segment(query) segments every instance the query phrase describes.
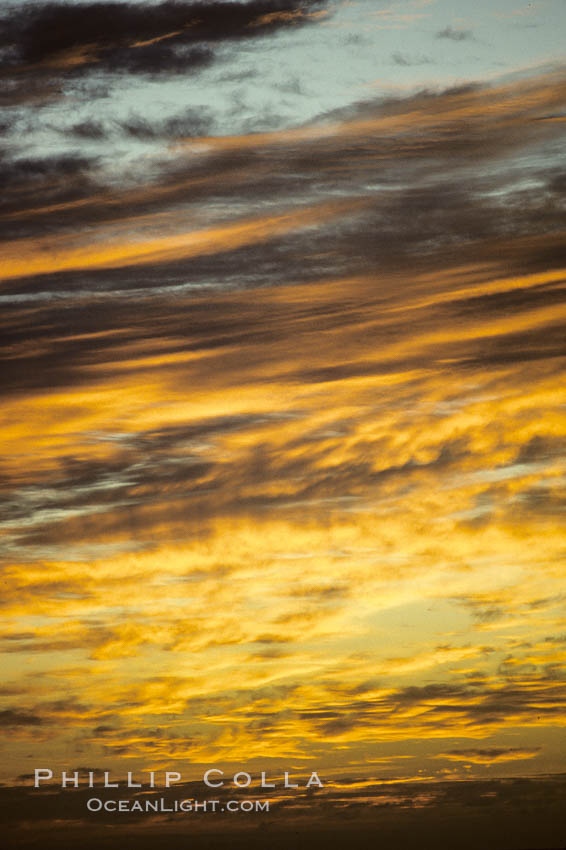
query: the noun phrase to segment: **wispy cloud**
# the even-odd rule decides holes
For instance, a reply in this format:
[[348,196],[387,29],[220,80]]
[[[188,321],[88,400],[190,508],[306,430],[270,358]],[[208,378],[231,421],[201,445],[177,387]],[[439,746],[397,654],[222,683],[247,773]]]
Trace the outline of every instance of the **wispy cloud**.
[[470,30],[455,28],[448,24],[444,29],[437,31],[436,36],[437,39],[446,39],[457,42],[469,41],[474,39],[473,32]]

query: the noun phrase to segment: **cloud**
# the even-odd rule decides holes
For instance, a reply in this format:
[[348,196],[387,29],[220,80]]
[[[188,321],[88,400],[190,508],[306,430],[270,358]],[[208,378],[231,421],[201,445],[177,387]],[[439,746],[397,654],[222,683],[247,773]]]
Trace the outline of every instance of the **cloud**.
[[450,25],[448,25],[443,29],[438,31],[436,34],[436,39],[446,39],[458,42],[473,40],[475,39],[471,30],[466,30],[454,28]]
[[[40,159],[13,153],[5,158],[5,170],[26,180],[20,193],[11,193],[3,198],[6,234],[42,233],[47,214],[53,226],[75,230],[79,221],[90,226],[137,215],[168,210],[171,223],[181,221],[180,210],[202,216],[204,202],[217,207],[237,200],[239,210],[254,210],[275,196],[279,205],[294,205],[302,191],[313,200],[350,193],[368,201],[367,230],[377,234],[364,242],[359,213],[336,230],[308,234],[318,242],[318,251],[307,251],[293,240],[275,246],[272,255],[257,251],[251,263],[240,263],[247,269],[255,268],[254,283],[282,272],[281,257],[296,265],[293,254],[304,253],[307,265],[302,274],[322,275],[309,257],[327,255],[324,271],[356,271],[375,262],[396,264],[408,258],[413,263],[434,249],[452,245],[454,251],[463,249],[483,234],[496,233],[500,239],[528,231],[539,216],[539,233],[557,228],[562,188],[557,175],[540,174],[540,192],[525,193],[501,173],[499,181],[507,202],[502,212],[501,195],[489,194],[488,181],[481,175],[486,163],[494,157],[512,157],[523,145],[536,144],[537,137],[558,132],[556,123],[533,121],[562,97],[559,81],[554,86],[540,87],[535,96],[533,86],[525,84],[511,88],[450,90],[441,94],[423,93],[404,101],[386,102],[375,100],[349,110],[349,116],[333,113],[319,117],[322,124],[280,133],[256,133],[240,139],[208,139],[196,158],[190,153],[191,137],[209,134],[215,127],[215,117],[208,109],[189,110],[155,122],[135,114],[112,124],[86,119],[76,131],[98,135],[104,131],[119,140],[121,132],[147,143],[169,138],[187,138],[185,151],[181,148],[166,159],[148,162],[145,149],[137,167],[129,165],[129,184],[121,189],[113,169],[107,174],[107,159],[97,161],[75,153],[65,155],[68,160],[83,161],[83,175],[76,173],[73,193],[65,182],[40,177]],[[372,165],[364,140],[366,131],[373,135],[387,192],[368,192],[363,173]],[[453,176],[465,151],[473,152],[478,165],[461,185]],[[426,182],[411,186],[411,174],[416,174],[421,164],[429,172]],[[456,133],[454,120],[467,114],[467,134]],[[485,106],[489,102],[494,120],[489,132],[485,132]],[[342,121],[340,134],[328,136],[328,121]],[[401,165],[407,177],[407,185],[394,188]],[[508,255],[517,255],[516,240],[508,246]],[[434,164],[442,156],[445,178]],[[542,204],[544,191],[551,193],[551,204]],[[54,170],[47,156],[43,170]],[[233,268],[234,260],[226,258],[227,269]],[[113,236],[99,231],[104,242]],[[438,119],[430,120],[433,104]],[[421,127],[408,116],[419,116]],[[414,210],[413,218],[406,215],[408,208]]]
[[106,141],[124,136],[129,139],[145,142],[161,141],[171,139],[185,139],[210,135],[216,122],[211,111],[204,107],[199,109],[188,109],[160,121],[150,121],[143,116],[134,112],[119,120],[108,121],[96,120],[92,118],[70,125],[51,128],[61,135],[84,141]]
[[9,728],[25,726],[39,726],[44,722],[43,718],[36,714],[31,712],[8,709],[0,710],[0,726]]
[[457,750],[453,750],[440,754],[435,757],[458,761],[465,761],[477,764],[484,764],[489,765],[502,762],[527,759],[535,757],[540,752],[541,748],[521,748],[513,747],[501,748],[477,748]]
[[393,64],[403,67],[412,67],[432,63],[433,61],[430,57],[424,56],[412,56],[396,51],[391,56]]
[[272,33],[281,28],[315,22],[321,3],[316,0],[251,0],[245,3],[216,2],[212,3],[186,2],[148,4],[136,3],[89,3],[76,6],[70,3],[45,3],[5,12],[3,18],[5,33],[3,40],[11,58],[4,61],[5,72],[37,70],[48,76],[83,73],[90,70],[155,75],[186,72],[204,67],[214,60],[213,50],[208,45],[238,39],[250,39]]
[[[343,742],[372,742],[411,739],[420,736],[436,739],[458,735],[496,734],[497,730],[522,723],[561,723],[559,705],[564,697],[563,686],[549,681],[540,681],[534,676],[506,685],[488,683],[472,686],[454,681],[433,683],[425,686],[410,686],[394,690],[380,685],[363,694],[357,693],[334,704],[327,702],[323,712],[316,709],[302,712],[300,718],[319,735]],[[438,757],[481,764],[535,757],[541,748],[495,748],[468,748],[442,752]],[[394,729],[390,724],[395,717]]]
[[106,132],[103,124],[92,120],[89,120],[77,123],[68,128],[63,132],[68,132],[80,139],[91,140],[100,140],[105,138]]
[[16,107],[32,107],[36,109],[50,105],[64,97],[60,83],[46,79],[38,78],[34,79],[27,76],[24,80],[17,77],[13,79],[5,78],[0,96],[0,106],[5,108]]
[[171,138],[187,138],[211,135],[214,124],[214,119],[210,110],[202,108],[198,110],[190,109],[166,119],[161,123],[150,122],[141,116],[133,114],[119,123],[120,128],[128,135],[140,139]]

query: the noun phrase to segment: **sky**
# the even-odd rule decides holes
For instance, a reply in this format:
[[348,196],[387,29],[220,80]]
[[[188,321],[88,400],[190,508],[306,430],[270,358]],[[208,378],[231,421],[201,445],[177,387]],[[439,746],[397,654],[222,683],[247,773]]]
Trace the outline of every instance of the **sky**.
[[[0,408],[1,661],[2,797],[19,801],[13,825],[17,845],[67,818],[81,841],[88,822],[75,797],[61,816],[30,783],[35,767],[82,772],[177,771],[196,782],[207,767],[305,777],[315,769],[328,784],[315,807],[301,794],[276,798],[293,825],[305,807],[319,836],[341,811],[354,829],[386,824],[396,845],[403,811],[422,811],[429,842],[447,811],[456,830],[491,800],[494,827],[481,826],[484,847],[556,847],[563,838],[555,805],[565,770],[566,649],[564,580],[566,481],[565,109],[564,2],[319,2],[291,0],[236,2],[70,2],[0,3],[0,101],[2,404]],[[539,833],[507,828],[510,808],[538,812]]]

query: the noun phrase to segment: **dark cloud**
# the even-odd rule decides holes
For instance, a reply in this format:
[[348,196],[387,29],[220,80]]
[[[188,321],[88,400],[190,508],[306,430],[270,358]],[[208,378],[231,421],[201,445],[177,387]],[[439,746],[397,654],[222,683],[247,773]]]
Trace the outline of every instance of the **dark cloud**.
[[104,125],[100,122],[92,120],[87,120],[73,125],[69,128],[62,131],[68,133],[80,139],[89,140],[101,140],[105,138],[106,132]]
[[[563,713],[566,696],[563,678],[557,675],[558,670],[533,669],[522,666],[514,678],[502,678],[495,682],[483,681],[480,676],[473,682],[441,682],[395,689],[384,696],[372,697],[370,691],[360,693],[358,688],[352,691],[349,704],[328,704],[324,710],[310,710],[301,712],[300,717],[321,736],[347,739],[354,730],[359,737],[363,734],[374,735],[393,721],[398,729],[405,726],[414,733],[414,718],[418,716],[418,723],[422,730],[435,730],[435,735],[441,730],[447,735],[457,735],[459,730],[476,726],[495,729],[502,725],[523,724],[544,719],[550,724],[557,721]],[[510,759],[526,752],[530,756],[539,751],[532,748],[478,748],[476,756],[483,751],[485,760],[497,761],[506,754]],[[472,759],[472,750],[468,751],[468,758]]]
[[489,764],[497,762],[525,758],[529,758],[541,751],[541,747],[531,748],[507,747],[492,747],[488,748],[473,748],[449,750],[447,753],[438,755],[439,759],[443,757],[454,758],[460,760],[475,760]]
[[197,71],[209,66],[214,60],[214,53],[209,47],[199,46],[191,48],[170,46],[162,44],[157,44],[146,47],[133,49],[129,48],[107,51],[105,58],[106,69],[112,72],[124,72],[132,74],[146,74],[152,76],[164,74],[183,74],[189,71]]
[[0,711],[0,727],[38,726],[44,724],[44,719],[40,716],[32,712],[18,710],[6,709]]
[[146,140],[161,138],[187,138],[211,135],[215,124],[215,119],[210,109],[206,108],[199,109],[188,109],[161,122],[151,122],[139,115],[133,114],[128,118],[119,122],[119,126],[126,135],[139,139]]
[[535,514],[542,517],[554,517],[561,521],[566,510],[566,488],[549,486],[544,484],[539,484],[528,488],[520,494],[517,501],[519,509],[523,511],[525,515]]
[[40,67],[47,73],[81,73],[93,69],[154,75],[198,69],[210,63],[215,58],[209,44],[237,39],[255,38],[288,27],[311,22],[308,12],[324,5],[323,0],[251,0],[244,3],[218,2],[165,2],[157,4],[98,2],[77,5],[61,2],[29,4],[5,12],[2,20],[4,31],[1,44],[5,49],[4,67],[7,72]]
[[426,64],[430,64],[433,62],[432,58],[425,56],[413,56],[401,53],[400,51],[396,51],[391,56],[392,63],[399,66],[406,67],[412,67]]
[[444,29],[441,30],[436,33],[436,39],[446,39],[458,42],[473,40],[474,36],[471,30],[466,30],[455,28],[448,24]]
[[[40,157],[8,157],[0,158],[0,179],[4,188],[0,202],[0,211],[9,217],[13,213],[17,213],[27,206],[44,205],[48,206],[55,203],[69,203],[85,197],[91,197],[97,186],[95,175],[96,171],[96,160],[77,153],[71,153]],[[9,223],[4,231],[6,238],[10,236]]]
[[[5,108],[23,106],[33,107],[35,109],[46,106],[62,98],[63,92],[60,84],[47,79],[35,78],[25,75],[23,79],[19,77],[12,79],[7,78],[7,71],[5,70],[3,75],[2,86],[0,93],[0,106]],[[3,66],[0,57],[0,68]]]
[[186,138],[210,135],[215,122],[210,110],[204,109],[188,109],[161,122],[151,122],[142,116],[134,113],[122,120],[114,122],[104,122],[91,119],[68,126],[56,127],[57,131],[64,135],[87,141],[100,141],[121,135],[143,141],[149,141]]

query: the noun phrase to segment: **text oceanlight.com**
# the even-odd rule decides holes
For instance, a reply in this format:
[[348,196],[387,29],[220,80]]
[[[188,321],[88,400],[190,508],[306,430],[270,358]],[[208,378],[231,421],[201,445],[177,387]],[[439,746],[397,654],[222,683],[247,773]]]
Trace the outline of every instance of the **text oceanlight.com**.
[[163,813],[188,813],[215,812],[269,812],[269,800],[230,800],[226,801],[185,799],[181,800],[149,799],[143,800],[113,799],[103,800],[99,798],[90,798],[87,802],[87,809],[91,812],[146,813],[150,812]]

